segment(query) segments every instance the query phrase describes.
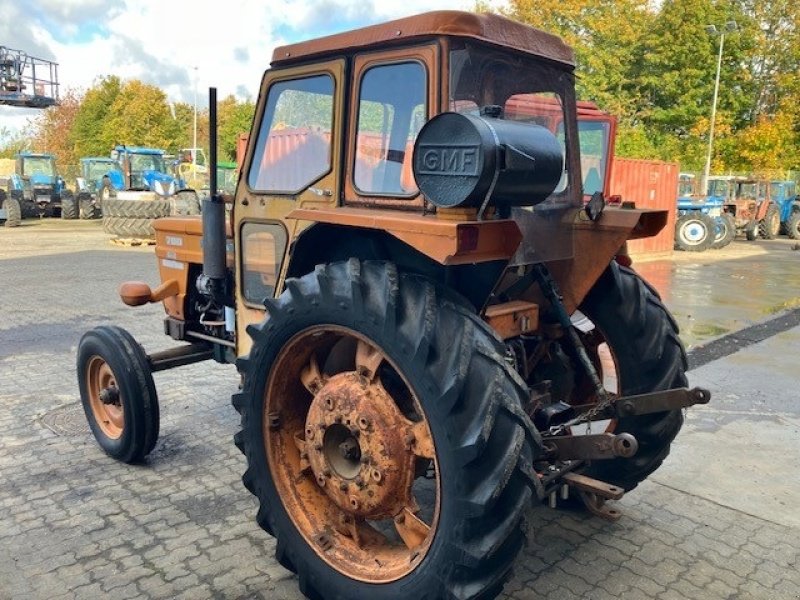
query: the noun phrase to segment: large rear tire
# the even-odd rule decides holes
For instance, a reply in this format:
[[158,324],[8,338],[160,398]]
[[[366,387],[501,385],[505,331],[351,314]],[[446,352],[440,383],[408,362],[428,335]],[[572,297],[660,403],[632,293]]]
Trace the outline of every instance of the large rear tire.
[[698,211],[693,211],[683,215],[677,220],[675,234],[675,248],[679,250],[695,252],[699,252],[707,250],[714,243],[716,225],[711,217]]
[[[613,391],[626,396],[687,386],[687,359],[683,345],[678,336],[678,327],[655,291],[633,271],[612,262],[582,303],[580,309],[594,324],[595,329],[587,334],[587,346],[597,358],[597,363],[613,364],[613,372],[603,374],[605,381],[615,381]],[[669,411],[620,419],[612,426],[615,433],[628,432],[635,436],[640,448],[633,457],[598,461],[589,466],[587,474],[630,491],[660,466],[669,453],[671,443],[682,426],[683,416],[680,410]],[[598,355],[607,354],[605,363]]]
[[103,216],[103,229],[105,233],[121,237],[136,238],[152,238],[156,235],[153,225],[154,219],[119,217],[112,217]]
[[490,598],[500,592],[524,537],[520,522],[531,498],[532,461],[542,443],[522,409],[527,388],[503,358],[503,344],[478,317],[448,299],[448,291],[418,276],[399,274],[391,263],[350,261],[317,267],[315,272],[287,282],[287,290],[276,300],[267,301],[268,319],[247,329],[254,341],[250,353],[236,364],[244,376],[243,390],[232,399],[242,418],[242,428],[234,440],[247,457],[248,467],[242,482],[259,499],[258,524],[277,538],[276,557],[282,565],[298,574],[301,592],[313,599]]
[[779,235],[780,229],[780,216],[778,208],[775,204],[770,204],[765,216],[762,220],[759,221],[758,228],[760,237],[769,240],[774,239]]
[[72,193],[64,193],[61,197],[61,219],[66,220],[73,220],[78,218],[78,201]]
[[716,234],[712,249],[721,249],[729,245],[734,240],[736,233],[735,219],[730,213],[723,213],[716,221]]
[[786,231],[789,238],[796,240],[800,239],[800,209],[795,209],[791,214],[788,219],[786,223]]
[[113,326],[99,326],[84,334],[78,346],[77,369],[82,404],[92,432],[101,447],[109,456],[126,463],[140,462],[155,446],[159,431],[159,411],[157,395],[148,361],[143,349],[126,330]]
[[5,227],[18,227],[21,223],[22,213],[19,201],[15,198],[6,196],[2,203],[2,207],[6,212]]
[[181,190],[169,199],[170,205],[170,216],[191,216],[201,214],[200,202],[197,193],[192,190]]

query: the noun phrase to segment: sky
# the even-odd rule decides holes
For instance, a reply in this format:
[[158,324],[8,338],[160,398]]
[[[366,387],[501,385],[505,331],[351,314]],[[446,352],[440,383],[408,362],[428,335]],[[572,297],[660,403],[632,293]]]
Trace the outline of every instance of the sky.
[[[232,94],[241,99],[255,99],[261,77],[276,46],[330,34],[391,19],[438,9],[472,9],[475,0],[231,0],[199,2],[195,0],[0,0],[0,46],[21,50],[31,56],[56,61],[62,94],[67,89],[86,90],[100,77],[113,74],[125,79],[135,78],[162,88],[171,100],[193,104],[196,91],[200,108],[207,106],[208,86],[217,86],[219,99]],[[0,144],[4,132],[19,132],[31,117],[37,115],[35,110],[0,106]],[[504,6],[504,0],[491,0],[489,6]]]

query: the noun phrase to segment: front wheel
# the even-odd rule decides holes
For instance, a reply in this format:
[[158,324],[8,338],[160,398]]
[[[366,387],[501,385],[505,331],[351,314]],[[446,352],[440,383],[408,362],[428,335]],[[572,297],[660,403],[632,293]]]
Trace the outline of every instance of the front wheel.
[[298,574],[301,592],[314,599],[367,598],[371,599],[493,597],[500,591],[524,538],[520,522],[531,498],[531,464],[541,442],[522,408],[527,388],[503,358],[503,345],[480,319],[449,299],[453,295],[424,278],[398,273],[392,263],[351,261],[318,267],[314,273],[287,282],[287,290],[276,301],[267,301],[268,319],[248,330],[254,342],[249,355],[236,364],[244,374],[244,388],[232,401],[242,416],[242,428],[235,440],[249,462],[243,484],[259,498],[258,524],[277,538],[276,557],[281,564]]
[[[608,392],[626,396],[687,386],[687,361],[684,347],[678,336],[678,327],[655,291],[633,271],[613,262],[590,291],[579,309],[594,325],[584,334],[587,349],[601,368],[602,379]],[[683,418],[680,409],[620,419],[608,427],[615,433],[630,432],[639,442],[639,451],[631,458],[621,458],[595,462],[589,468],[587,474],[628,490],[632,489],[660,466],[669,452],[671,443],[682,426]]]
[[61,195],[61,219],[66,220],[73,220],[78,218],[78,202],[74,195],[70,193],[66,193]]
[[114,326],[99,326],[84,334],[78,346],[77,371],[82,404],[91,430],[102,449],[114,459],[127,463],[140,462],[154,448],[159,432],[159,409],[156,391],[148,361],[143,349],[126,330]]
[[18,227],[21,223],[22,213],[19,201],[15,197],[6,196],[2,202],[2,207],[5,211],[5,227]]
[[693,211],[680,216],[676,224],[675,239],[675,248],[679,250],[695,252],[705,251],[711,246],[714,241],[714,234],[716,227],[713,219],[709,216],[698,211]]

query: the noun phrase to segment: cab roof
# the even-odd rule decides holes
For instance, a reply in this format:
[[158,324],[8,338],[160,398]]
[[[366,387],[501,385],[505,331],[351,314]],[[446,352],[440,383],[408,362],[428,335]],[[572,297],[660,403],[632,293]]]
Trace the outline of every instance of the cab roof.
[[341,55],[369,47],[378,47],[418,38],[448,36],[471,39],[531,54],[572,67],[576,65],[573,50],[557,36],[494,14],[480,14],[458,11],[434,11],[294,44],[279,47],[274,50],[272,61],[273,67],[319,57]]

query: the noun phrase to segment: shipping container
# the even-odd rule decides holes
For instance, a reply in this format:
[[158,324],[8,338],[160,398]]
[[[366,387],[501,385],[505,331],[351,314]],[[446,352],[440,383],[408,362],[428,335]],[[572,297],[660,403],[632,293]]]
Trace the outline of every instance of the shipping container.
[[675,163],[649,160],[622,158],[615,155],[611,169],[610,196],[619,196],[622,202],[633,202],[636,208],[649,208],[667,210],[669,215],[666,227],[656,237],[633,240],[628,243],[629,252],[636,257],[660,257],[671,254],[674,246],[679,165]]

